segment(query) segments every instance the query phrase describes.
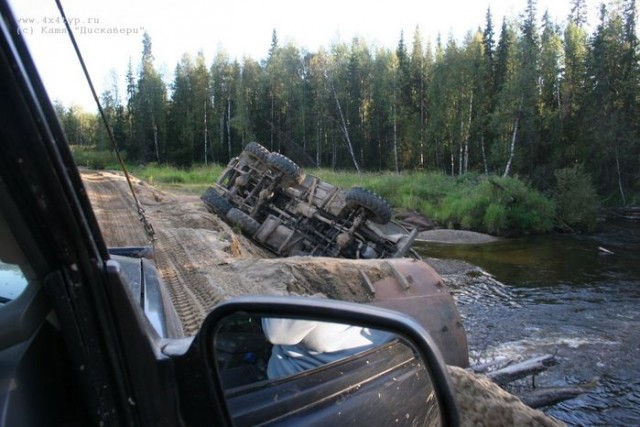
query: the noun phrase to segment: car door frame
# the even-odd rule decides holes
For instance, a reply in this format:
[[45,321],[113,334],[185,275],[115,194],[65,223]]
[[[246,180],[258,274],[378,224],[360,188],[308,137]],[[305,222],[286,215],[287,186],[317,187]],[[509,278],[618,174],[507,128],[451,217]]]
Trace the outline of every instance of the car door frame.
[[[45,322],[55,323],[65,342],[73,375],[77,379],[86,408],[94,424],[113,425],[175,425],[181,419],[174,359],[180,355],[169,357],[162,352],[168,341],[159,337],[135,302],[118,263],[111,260],[77,168],[74,162],[63,131],[8,4],[3,0],[0,4],[0,92],[3,98],[0,102],[0,171],[9,198],[14,201],[16,211],[29,233],[20,233],[16,238],[36,267],[34,284],[28,286],[34,298],[43,303],[41,310],[17,313],[31,326],[24,328],[16,344],[33,338]],[[209,421],[215,420],[217,411],[211,401],[205,399],[202,406],[207,408]],[[181,370],[196,375],[198,367]],[[39,354],[34,357],[47,358],[47,354]]]

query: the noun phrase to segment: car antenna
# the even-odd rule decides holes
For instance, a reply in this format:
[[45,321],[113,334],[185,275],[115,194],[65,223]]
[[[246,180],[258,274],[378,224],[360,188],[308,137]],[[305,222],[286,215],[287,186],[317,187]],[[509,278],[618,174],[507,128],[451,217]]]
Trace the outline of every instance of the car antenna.
[[123,172],[136,205],[140,220],[145,230],[149,236],[152,242],[155,241],[155,232],[152,225],[149,221],[145,214],[145,210],[140,203],[133,186],[130,177],[116,143],[114,135],[100,102],[76,40],[69,22],[62,6],[60,0],[56,0],[56,4],[62,17],[71,41],[89,86],[103,122],[105,126],[112,146],[118,161]]

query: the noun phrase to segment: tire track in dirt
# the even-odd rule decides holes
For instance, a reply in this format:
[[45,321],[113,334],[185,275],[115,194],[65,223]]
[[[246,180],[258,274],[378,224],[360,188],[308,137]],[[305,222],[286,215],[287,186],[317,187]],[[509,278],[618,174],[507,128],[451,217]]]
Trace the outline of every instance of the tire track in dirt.
[[[182,324],[184,336],[196,334],[206,315],[215,304],[232,296],[242,287],[236,273],[223,271],[223,267],[234,259],[246,256],[247,251],[227,225],[208,212],[196,197],[176,197],[162,192],[134,179],[136,194],[156,232],[153,244],[156,268]],[[125,179],[122,175],[112,172],[83,171],[82,177],[108,247],[123,246],[141,246],[150,244],[150,239],[146,234],[138,217],[136,207]]]
[[83,173],[82,177],[94,211],[96,215],[107,246],[111,247],[126,246],[143,246],[149,244],[150,239],[145,232],[138,217],[134,201],[128,191],[128,187],[124,178],[114,174],[105,174],[98,172]]
[[[219,269],[212,267],[221,257],[216,249],[215,243],[205,238],[211,231],[199,229],[169,228],[162,229],[157,233],[156,248],[156,260],[159,271],[169,289],[177,311],[182,321],[184,331],[186,335],[195,334],[199,328],[206,315],[214,305],[230,297],[229,288],[237,288],[235,277],[231,277]],[[228,259],[228,254],[223,256]]]
[[158,271],[169,291],[171,299],[181,321],[185,335],[192,335],[196,333],[206,315],[209,307],[207,301],[201,297],[202,290],[192,291],[197,287],[202,287],[201,281],[197,279],[196,275],[190,273],[185,267],[187,263],[186,256],[179,247],[179,243],[170,230],[160,230],[155,241],[155,255]]

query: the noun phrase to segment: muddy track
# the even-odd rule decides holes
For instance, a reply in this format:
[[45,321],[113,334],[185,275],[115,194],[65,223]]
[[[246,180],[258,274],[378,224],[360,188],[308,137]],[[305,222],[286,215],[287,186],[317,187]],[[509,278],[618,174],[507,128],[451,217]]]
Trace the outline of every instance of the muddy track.
[[[197,196],[181,196],[165,193],[134,178],[133,183],[137,196],[156,232],[153,244],[156,267],[180,319],[184,335],[194,335],[213,306],[231,297],[245,294],[298,295],[319,295],[344,301],[369,302],[372,297],[362,272],[374,281],[391,274],[383,269],[380,262],[374,261],[297,257],[276,259],[233,230],[216,216],[208,212]],[[120,173],[85,171],[82,175],[108,246],[136,246],[151,244],[137,216],[135,206],[126,181]]]
[[207,213],[188,209],[189,201],[180,201],[145,185],[138,180],[134,180],[134,188],[149,220],[157,231],[153,243],[143,227],[127,183],[122,175],[109,172],[83,172],[82,177],[108,247],[125,246],[138,246],[153,245],[155,260],[160,277],[165,284],[181,322],[184,335],[191,335],[196,332],[210,308],[215,304],[215,293],[204,276],[198,273],[190,254],[207,253],[216,254],[202,248],[194,228],[189,232],[181,232],[173,226],[187,224],[205,226],[211,229],[220,229],[218,222]]
[[99,172],[83,173],[83,179],[95,213],[99,220],[99,224],[108,247],[127,246],[141,246],[148,245],[150,240],[141,225],[133,199],[125,188],[127,182],[123,179],[112,179],[111,174],[104,174]]
[[229,288],[237,287],[236,280],[221,268],[211,268],[218,258],[212,251],[210,238],[214,234],[207,230],[197,230],[181,228],[166,228],[159,230],[155,244],[156,261],[159,272],[171,294],[172,301],[181,319],[185,335],[192,335],[196,333],[205,317],[214,305],[230,297]]
[[82,171],[82,177],[108,247],[153,245],[154,257],[158,272],[167,290],[181,322],[184,336],[196,334],[207,312],[216,304],[234,295],[245,293],[274,293],[268,289],[257,289],[260,279],[244,281],[229,264],[247,257],[265,258],[269,256],[242,237],[237,235],[224,223],[208,212],[197,196],[178,196],[164,193],[134,178],[133,183],[137,196],[155,230],[155,237],[153,242],[144,230],[126,180],[121,174],[110,172]]
[[202,283],[195,280],[192,274],[183,268],[186,264],[186,255],[178,247],[179,245],[172,233],[163,230],[159,232],[155,245],[156,262],[158,266],[158,270],[170,292],[172,302],[181,319],[184,335],[191,335],[196,332],[206,314],[208,305],[204,299],[197,296],[203,291],[194,292],[196,287],[201,287]]

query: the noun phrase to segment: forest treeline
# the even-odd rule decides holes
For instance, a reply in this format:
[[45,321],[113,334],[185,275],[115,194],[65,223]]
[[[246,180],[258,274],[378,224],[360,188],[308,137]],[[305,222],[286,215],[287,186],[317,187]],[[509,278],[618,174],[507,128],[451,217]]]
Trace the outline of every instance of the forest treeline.
[[[553,187],[555,171],[578,165],[590,176],[601,197],[611,204],[630,204],[640,192],[640,69],[635,0],[615,0],[600,6],[598,22],[588,28],[586,0],[571,0],[571,12],[561,27],[548,13],[538,20],[536,0],[529,0],[519,19],[505,19],[497,27],[488,8],[483,25],[460,41],[454,39],[425,41],[417,28],[410,39],[401,34],[396,48],[374,47],[359,37],[308,53],[293,43],[282,45],[274,29],[268,56],[260,61],[246,57],[239,62],[220,49],[210,65],[201,53],[194,57],[185,54],[177,64],[172,77],[160,75],[155,66],[150,35],[143,35],[141,60],[136,71],[130,61],[126,77],[126,97],[122,100],[116,85],[102,94],[102,102],[118,145],[132,164],[150,162],[188,167],[196,164],[225,163],[251,140],[282,153],[304,166],[362,171],[438,171],[457,176],[471,173],[521,177],[545,192]],[[95,115],[55,104],[71,143],[109,149],[107,134]]]

